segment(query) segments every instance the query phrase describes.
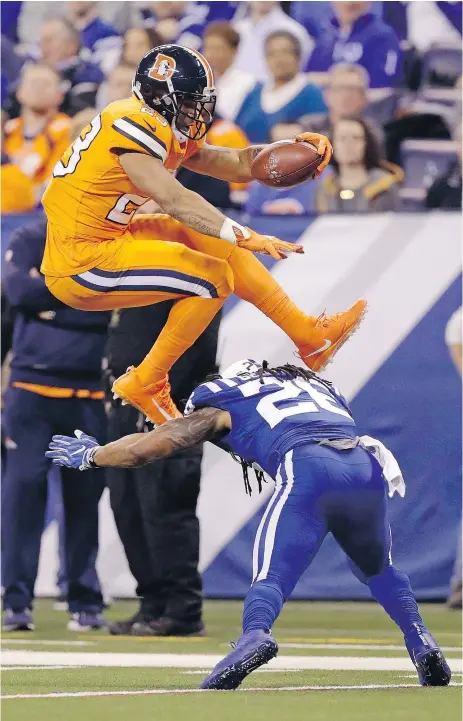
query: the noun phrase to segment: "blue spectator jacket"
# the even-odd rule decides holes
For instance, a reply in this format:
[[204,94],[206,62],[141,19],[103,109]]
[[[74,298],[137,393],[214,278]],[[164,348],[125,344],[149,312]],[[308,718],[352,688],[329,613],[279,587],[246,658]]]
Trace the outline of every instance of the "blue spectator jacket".
[[14,326],[12,346],[11,382],[21,382],[61,388],[92,390],[102,390],[102,361],[105,351],[108,326],[111,314],[107,312],[86,312],[73,309],[63,304],[52,295],[45,284],[44,277],[31,271],[40,267],[46,240],[46,220],[42,219],[18,229],[12,234],[5,256],[4,269],[4,290],[14,313]]
[[262,92],[265,86],[258,82],[245,98],[235,121],[245,132],[251,143],[265,143],[269,141],[271,128],[278,123],[289,123],[296,122],[300,117],[312,113],[324,113],[326,109],[320,89],[310,83],[306,84],[302,89],[285,104],[274,111],[269,113],[265,112],[262,106]]
[[382,20],[377,14],[368,13],[358,18],[354,24],[351,33],[347,36],[342,33],[337,19],[333,18],[328,29],[319,38],[306,67],[309,72],[326,72],[333,64],[343,62],[360,64],[368,71],[370,78],[370,88],[395,87],[400,81],[402,74],[402,58],[398,39],[393,29]]

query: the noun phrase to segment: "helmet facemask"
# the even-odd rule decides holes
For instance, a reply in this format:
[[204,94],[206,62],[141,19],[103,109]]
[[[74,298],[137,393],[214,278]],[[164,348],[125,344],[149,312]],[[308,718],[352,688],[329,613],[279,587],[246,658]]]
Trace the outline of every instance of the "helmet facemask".
[[199,140],[205,136],[212,124],[216,101],[215,90],[207,87],[202,93],[190,93],[179,91],[174,91],[165,94],[155,100],[155,107],[161,114],[170,118],[178,131],[188,139]]

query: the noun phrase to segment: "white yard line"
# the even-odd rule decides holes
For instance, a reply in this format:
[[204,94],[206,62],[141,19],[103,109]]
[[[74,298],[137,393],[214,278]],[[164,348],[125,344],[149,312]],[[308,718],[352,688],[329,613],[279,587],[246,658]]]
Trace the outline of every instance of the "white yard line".
[[1,669],[2,673],[8,671],[13,671],[48,670],[66,669],[83,668],[80,666],[72,666],[54,665],[49,666],[2,666]]
[[66,646],[92,646],[97,645],[95,641],[56,640],[20,639],[11,639],[7,637],[2,637],[2,647],[10,645],[22,645],[26,646],[33,645]]
[[[162,668],[210,669],[222,659],[223,655],[209,654],[176,654],[172,653],[160,654],[134,653],[63,652],[4,650],[2,654],[2,663],[11,666],[58,666]],[[341,670],[364,671],[402,671],[409,672],[414,670],[411,660],[406,657],[311,656],[280,656],[269,662],[269,668],[276,668],[292,670]],[[448,661],[453,671],[462,672],[462,660],[450,658]]]
[[[294,649],[313,649],[340,650],[344,649],[355,650],[392,651],[405,651],[405,645],[383,645],[373,644],[323,643],[278,642],[279,648]],[[461,655],[462,647],[445,647],[441,646],[441,650],[445,652],[459,652]],[[227,644],[221,644],[225,646]]]
[[[0,696],[0,700],[13,699],[36,699],[51,698],[55,699],[66,698],[78,698],[108,696],[162,695],[209,693],[208,691],[200,689],[153,689],[151,690],[132,690],[110,691],[78,692],[72,692],[41,694],[28,694],[4,695]],[[412,684],[371,684],[343,686],[294,686],[271,688],[243,688],[237,689],[237,693],[273,692],[330,691],[363,690],[373,690],[407,688],[421,688],[416,682]],[[451,686],[462,686],[462,684],[458,683]]]

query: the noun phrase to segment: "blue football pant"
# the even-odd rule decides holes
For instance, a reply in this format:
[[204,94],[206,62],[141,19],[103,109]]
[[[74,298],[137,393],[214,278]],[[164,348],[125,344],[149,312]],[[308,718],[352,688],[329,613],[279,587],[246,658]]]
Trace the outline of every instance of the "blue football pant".
[[253,556],[254,580],[244,602],[243,627],[244,633],[256,629],[270,629],[303,572],[310,565],[327,533],[331,532],[348,557],[351,569],[360,580],[368,585],[370,592],[406,635],[415,624],[423,625],[408,577],[393,566],[390,558],[391,536],[387,518],[385,482],[379,464],[367,451],[358,447],[352,450],[338,451],[328,447],[311,444],[288,452],[277,473],[275,490],[262,519],[257,533]]
[[312,444],[288,451],[276,477],[276,486],[258,529],[253,552],[253,583],[264,580],[273,581],[279,586],[284,602],[289,597],[297,582],[317,553],[327,533],[331,532],[338,543],[349,558],[352,570],[362,581],[381,572],[390,561],[390,531],[387,519],[385,484],[380,466],[368,452],[359,447],[348,451],[338,451],[325,446]]

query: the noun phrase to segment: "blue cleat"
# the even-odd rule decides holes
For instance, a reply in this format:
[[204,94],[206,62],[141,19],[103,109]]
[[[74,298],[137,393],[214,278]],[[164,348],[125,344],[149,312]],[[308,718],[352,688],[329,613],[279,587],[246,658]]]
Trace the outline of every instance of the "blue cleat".
[[70,631],[81,632],[85,632],[91,630],[98,630],[107,627],[107,622],[103,619],[99,613],[93,613],[84,611],[77,613],[73,613],[67,625],[67,629]]
[[31,631],[35,630],[31,611],[28,608],[15,611],[11,609],[6,609],[3,619],[3,631],[7,632],[20,631]]
[[201,684],[201,689],[228,690],[234,690],[240,685],[246,676],[276,656],[278,652],[278,644],[269,631],[259,630],[253,630],[242,635],[238,640],[233,650],[221,661],[215,667],[211,674]]
[[414,623],[411,631],[405,635],[405,643],[411,659],[417,670],[421,686],[447,686],[451,678],[451,672],[447,663],[439,646],[429,631],[423,626]]

